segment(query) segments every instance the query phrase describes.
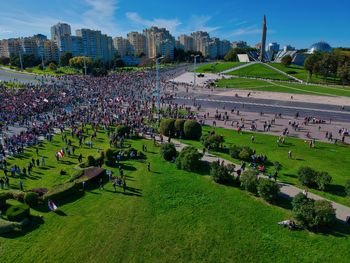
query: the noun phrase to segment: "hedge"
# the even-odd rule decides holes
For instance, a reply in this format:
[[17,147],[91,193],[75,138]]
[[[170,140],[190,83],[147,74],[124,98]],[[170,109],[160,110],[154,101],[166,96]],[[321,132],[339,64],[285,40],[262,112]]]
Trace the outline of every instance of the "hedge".
[[160,151],[162,157],[167,161],[172,161],[175,157],[176,159],[177,152],[174,144],[172,143],[166,143],[162,145]]
[[160,125],[160,133],[165,136],[172,137],[174,137],[175,125],[174,127],[175,121],[174,119],[162,119]]
[[24,197],[24,199],[25,203],[31,207],[32,207],[38,204],[38,200],[39,196],[38,193],[32,192],[27,192]]
[[200,124],[196,121],[192,120],[186,120],[184,124],[184,134],[186,139],[193,140],[198,140],[201,138],[202,134],[202,128]]
[[49,192],[44,195],[44,200],[46,201],[50,200],[55,201],[68,197],[75,194],[77,191],[76,183],[74,182],[67,182],[69,183],[65,183],[54,186]]
[[17,204],[19,205],[14,205],[7,209],[6,214],[8,220],[11,221],[20,222],[26,218],[30,216],[30,209],[28,205],[24,204]]

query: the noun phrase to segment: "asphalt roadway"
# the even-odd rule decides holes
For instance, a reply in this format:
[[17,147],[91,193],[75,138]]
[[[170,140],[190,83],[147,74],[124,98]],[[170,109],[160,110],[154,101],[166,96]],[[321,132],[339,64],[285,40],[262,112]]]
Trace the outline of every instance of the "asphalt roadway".
[[229,112],[233,108],[242,112],[255,112],[259,113],[262,112],[268,114],[278,114],[280,113],[284,116],[294,116],[298,111],[300,117],[313,117],[324,120],[328,122],[330,120],[340,122],[350,122],[350,108],[346,106],[343,110],[341,106],[312,103],[287,101],[283,101],[267,99],[260,99],[243,97],[223,96],[213,94],[209,94],[178,92],[174,98],[174,101],[179,104],[185,104],[189,106],[194,106],[194,101],[193,97],[195,97],[195,101],[196,105],[201,105],[202,110],[208,108],[222,110],[225,106],[225,110]]
[[[212,94],[204,94],[199,91],[187,93],[183,91],[176,94],[174,101],[179,104],[185,104],[191,106],[194,104],[193,97],[196,98],[195,104],[200,104],[203,109],[209,108],[213,109],[217,108],[221,110],[225,107],[226,111],[231,111],[231,109],[236,109],[244,112],[262,112],[268,114],[278,114],[280,113],[285,116],[294,116],[298,111],[301,117],[313,117],[327,121],[331,120],[341,122],[350,122],[350,108],[348,107],[342,110],[341,106],[329,105],[313,103],[285,101],[266,99],[260,99],[243,97],[223,96]],[[0,68],[0,80],[5,81],[14,81],[25,83],[39,83],[35,75],[16,72]],[[192,99],[188,97],[192,95]]]
[[0,67],[0,81],[13,82],[13,81],[23,83],[36,83],[40,82],[36,79],[36,75],[17,72],[5,69],[4,69]]

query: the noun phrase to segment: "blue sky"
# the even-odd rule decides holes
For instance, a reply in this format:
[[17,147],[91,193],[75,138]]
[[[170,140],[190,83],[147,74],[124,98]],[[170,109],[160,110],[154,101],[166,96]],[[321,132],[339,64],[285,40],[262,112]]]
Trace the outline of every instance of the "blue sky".
[[320,0],[316,1],[304,0],[291,0],[287,1],[279,0],[218,0],[214,1],[198,0],[178,0],[174,1],[158,0],[0,0],[0,39],[21,36],[29,36],[39,32],[50,36],[50,26],[58,22],[66,22],[71,24],[73,31],[81,27],[97,29],[112,36],[125,36],[128,31],[141,31],[145,28],[154,25],[168,28],[172,34],[176,36],[198,30],[208,31],[211,35],[232,41],[239,40],[244,40],[253,45],[260,41],[262,15],[267,14],[268,30],[267,42],[276,41],[282,45],[290,44],[299,48],[308,47],[313,43],[321,40],[326,41],[333,46],[345,46],[350,47],[350,0]]

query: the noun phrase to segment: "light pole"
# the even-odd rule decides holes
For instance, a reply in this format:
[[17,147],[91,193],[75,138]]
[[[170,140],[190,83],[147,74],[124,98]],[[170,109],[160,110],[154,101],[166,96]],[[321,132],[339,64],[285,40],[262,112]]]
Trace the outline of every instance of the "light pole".
[[192,56],[194,59],[194,90],[196,87],[196,75],[197,77],[196,72],[196,67],[197,57],[201,56],[199,55],[192,55]]
[[87,74],[87,67],[86,62],[86,58],[84,55],[84,67],[85,77]]
[[159,61],[165,58],[163,57],[158,57],[160,58],[156,58],[156,83],[157,95],[157,99],[158,115],[158,124],[160,124],[160,109],[161,111],[160,106],[160,84],[159,67]]
[[23,70],[23,65],[22,56],[22,52],[20,49],[19,56],[20,62],[21,70]]

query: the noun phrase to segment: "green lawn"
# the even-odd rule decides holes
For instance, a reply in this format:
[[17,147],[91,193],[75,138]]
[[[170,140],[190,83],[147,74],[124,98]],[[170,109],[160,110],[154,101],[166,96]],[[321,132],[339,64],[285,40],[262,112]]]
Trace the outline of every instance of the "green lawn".
[[[276,68],[293,76],[299,79],[304,81],[308,81],[308,74],[307,70],[304,69],[304,67],[296,65],[291,65],[287,67],[279,63],[270,63],[270,65]],[[309,82],[314,83],[319,83],[323,84],[326,83],[341,84],[339,79],[335,79],[331,78],[332,79],[326,79],[320,76],[318,76],[314,74]]]
[[285,83],[273,81],[268,81],[251,79],[237,78],[233,78],[229,79],[220,79],[217,83],[218,87],[223,88],[231,88],[257,91],[276,92],[288,93],[297,94],[316,95],[333,96],[343,96],[350,97],[350,88],[333,87],[331,86],[326,87],[314,85],[310,85],[294,83]]
[[256,63],[258,64],[253,64],[249,66],[230,72],[229,75],[233,75],[247,77],[252,77],[268,79],[277,80],[291,80],[290,78],[260,63]]
[[216,63],[212,63],[201,66],[196,69],[196,72],[201,73],[219,73],[229,69],[234,68],[243,64],[245,64],[241,62],[220,62]]
[[36,67],[31,68],[27,68],[26,71],[31,73],[40,74],[46,74],[55,76],[58,75],[65,75],[80,74],[82,73],[81,70],[76,69],[66,66],[68,67],[58,67],[56,71],[50,70],[47,66],[45,69],[41,70]]
[[[244,146],[249,146],[257,151],[257,154],[266,154],[268,158],[272,163],[268,168],[268,172],[274,172],[273,162],[277,161],[281,163],[283,167],[278,180],[302,187],[299,183],[297,177],[297,170],[303,166],[308,166],[320,171],[327,171],[333,178],[332,184],[328,192],[324,192],[313,190],[311,191],[315,193],[337,202],[350,206],[350,202],[349,198],[345,197],[344,186],[347,180],[350,180],[349,169],[348,165],[350,162],[350,146],[338,145],[316,142],[316,148],[310,148],[307,142],[301,139],[291,138],[286,138],[286,143],[282,146],[277,146],[277,141],[278,137],[264,134],[257,133],[253,134],[256,138],[254,143],[251,142],[252,133],[246,132],[238,135],[236,131],[222,128],[215,128],[217,133],[224,136],[225,140],[225,145],[229,147],[234,144]],[[239,160],[232,159],[229,154],[221,153],[214,153],[219,156],[234,162],[240,164]],[[187,141],[186,139],[185,143],[195,146],[199,149],[203,148],[202,143],[195,141]],[[293,160],[288,159],[288,150],[292,150],[294,156]],[[204,133],[211,131],[213,128],[208,126],[204,126]]]
[[[210,177],[177,170],[174,164],[163,161],[159,156],[159,148],[154,147],[151,141],[137,140],[130,143],[140,151],[142,144],[147,144],[148,150],[146,163],[135,161],[124,162],[124,168],[127,179],[127,184],[130,188],[126,195],[120,189],[114,194],[111,182],[101,191],[97,189],[85,193],[84,197],[61,206],[61,214],[40,212],[32,209],[32,213],[44,215],[44,224],[34,225],[23,234],[13,234],[0,237],[0,248],[1,262],[163,262],[346,262],[350,254],[349,248],[350,244],[349,228],[338,224],[334,226],[334,231],[327,234],[316,234],[305,231],[289,231],[277,225],[277,222],[290,217],[289,203],[281,202],[279,206],[271,206],[240,189],[214,184]],[[54,183],[54,179],[28,178],[26,184],[38,185],[37,180],[50,184]],[[48,169],[44,177],[57,177],[55,170]],[[146,171],[147,162],[152,164],[152,174]],[[105,138],[102,132],[97,138]],[[54,142],[59,144],[60,138]]]

